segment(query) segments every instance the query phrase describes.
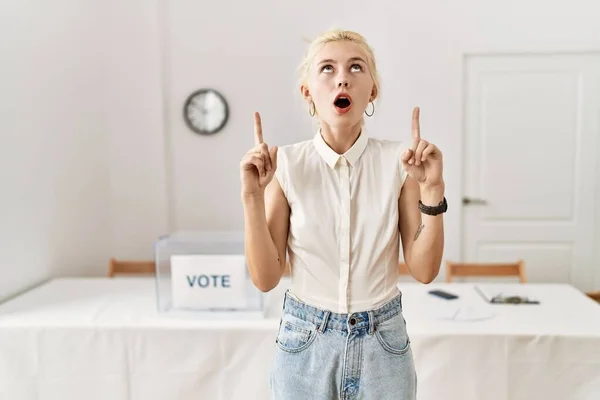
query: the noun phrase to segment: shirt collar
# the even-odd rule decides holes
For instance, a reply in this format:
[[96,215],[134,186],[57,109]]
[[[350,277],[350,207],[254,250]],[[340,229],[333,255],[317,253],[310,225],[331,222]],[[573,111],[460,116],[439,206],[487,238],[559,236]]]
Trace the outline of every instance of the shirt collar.
[[314,137],[313,142],[318,153],[331,168],[334,168],[338,161],[342,156],[346,159],[351,166],[355,165],[366,148],[368,141],[368,136],[363,128],[358,138],[348,151],[341,155],[337,153],[326,144],[319,130]]

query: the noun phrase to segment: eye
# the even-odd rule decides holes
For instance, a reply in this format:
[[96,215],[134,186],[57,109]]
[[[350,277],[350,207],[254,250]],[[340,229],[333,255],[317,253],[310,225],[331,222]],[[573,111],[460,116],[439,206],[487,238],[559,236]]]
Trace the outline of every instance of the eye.
[[333,71],[333,67],[330,65],[326,65],[321,68],[321,72],[331,72]]
[[362,66],[358,64],[353,64],[350,69],[354,72],[361,71],[363,70]]

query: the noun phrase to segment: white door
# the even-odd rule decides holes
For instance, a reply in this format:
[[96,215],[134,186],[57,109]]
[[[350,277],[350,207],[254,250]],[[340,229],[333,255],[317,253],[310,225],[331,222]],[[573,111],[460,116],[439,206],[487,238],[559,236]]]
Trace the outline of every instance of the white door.
[[594,276],[594,256],[595,212],[600,212],[595,190],[600,166],[596,161],[598,155],[600,124],[600,54],[583,54],[555,55],[469,56],[465,61],[465,140],[462,261],[487,262],[525,260],[529,282],[568,282],[584,290],[592,289]]

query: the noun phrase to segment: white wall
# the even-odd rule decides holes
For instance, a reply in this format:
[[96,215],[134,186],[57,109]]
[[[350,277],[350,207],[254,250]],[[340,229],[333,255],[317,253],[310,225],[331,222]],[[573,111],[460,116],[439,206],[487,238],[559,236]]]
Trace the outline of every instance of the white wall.
[[104,96],[102,89],[106,78],[98,66],[102,63],[100,14],[98,4],[75,1],[34,1],[13,0],[1,2],[0,11],[0,186],[0,301],[53,275],[98,273],[108,254],[107,240],[110,230],[108,194],[107,136],[104,127]]
[[[165,119],[161,120],[141,105],[137,111],[139,128],[126,131],[148,147],[129,147],[112,152],[125,154],[130,149],[147,164],[147,168],[122,162],[128,153],[115,160],[113,176],[125,199],[140,194],[154,199],[140,210],[127,201],[113,200],[113,210],[120,216],[127,215],[129,223],[119,220],[112,235],[120,240],[114,249],[119,255],[150,253],[148,237],[158,233],[163,226],[168,230],[188,229],[239,230],[244,226],[239,198],[238,162],[241,156],[252,144],[252,111],[259,110],[263,116],[265,141],[279,145],[310,138],[315,131],[295,89],[295,70],[305,48],[304,37],[311,38],[328,27],[340,27],[357,30],[367,37],[375,49],[383,82],[382,99],[368,125],[373,135],[384,138],[409,138],[411,109],[415,104],[422,107],[422,135],[440,146],[445,155],[445,174],[450,210],[446,217],[446,258],[460,259],[462,163],[462,99],[464,55],[474,53],[555,52],[600,51],[600,8],[594,0],[579,0],[551,5],[542,0],[487,2],[473,0],[412,2],[388,0],[369,4],[353,0],[340,3],[309,0],[302,2],[259,0],[249,3],[226,1],[209,3],[190,1],[160,2],[157,8],[160,12],[156,21],[141,1],[128,7],[137,12],[122,18],[120,23],[139,25],[144,28],[121,38],[133,53],[131,58],[139,61],[123,65],[124,84],[132,88],[142,87],[149,98],[138,100],[155,112],[158,90],[153,74],[157,55],[151,41],[162,44],[163,79]],[[201,137],[191,133],[185,126],[181,116],[183,103],[190,92],[201,87],[214,87],[225,95],[231,106],[230,122],[224,130],[215,137]],[[159,151],[162,123],[166,124],[165,157]],[[120,144],[125,141],[124,130],[110,130]],[[139,74],[138,69],[145,61],[148,69]],[[170,195],[164,200],[165,188],[170,189]],[[161,180],[166,170],[166,187]],[[149,121],[156,122],[156,126],[148,127]],[[126,240],[130,235],[140,240]]]
[[[594,290],[600,290],[600,209],[596,209],[595,238],[595,256],[594,263],[591,267],[594,271]],[[599,140],[597,152],[596,165],[597,176],[596,189],[596,203],[600,208],[600,140]],[[598,124],[600,127],[600,109],[598,115]]]
[[159,31],[166,1],[133,0],[129,1],[110,0],[105,2],[104,8],[110,16],[109,21],[103,28],[106,53],[104,68],[110,79],[107,83],[107,98],[106,131],[109,142],[108,160],[111,179],[110,201],[112,230],[110,236],[111,256],[130,258],[153,258],[153,242],[160,235],[171,231],[167,225],[167,200],[165,152],[165,123],[163,107],[162,74],[163,61]]

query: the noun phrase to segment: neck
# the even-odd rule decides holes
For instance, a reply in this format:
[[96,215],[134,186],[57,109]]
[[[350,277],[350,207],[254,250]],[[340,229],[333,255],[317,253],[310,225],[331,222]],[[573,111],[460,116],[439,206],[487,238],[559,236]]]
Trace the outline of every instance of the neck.
[[324,140],[330,148],[339,154],[343,154],[347,152],[357,140],[362,130],[362,124],[360,123],[350,127],[333,127],[321,121],[321,127],[320,132]]

